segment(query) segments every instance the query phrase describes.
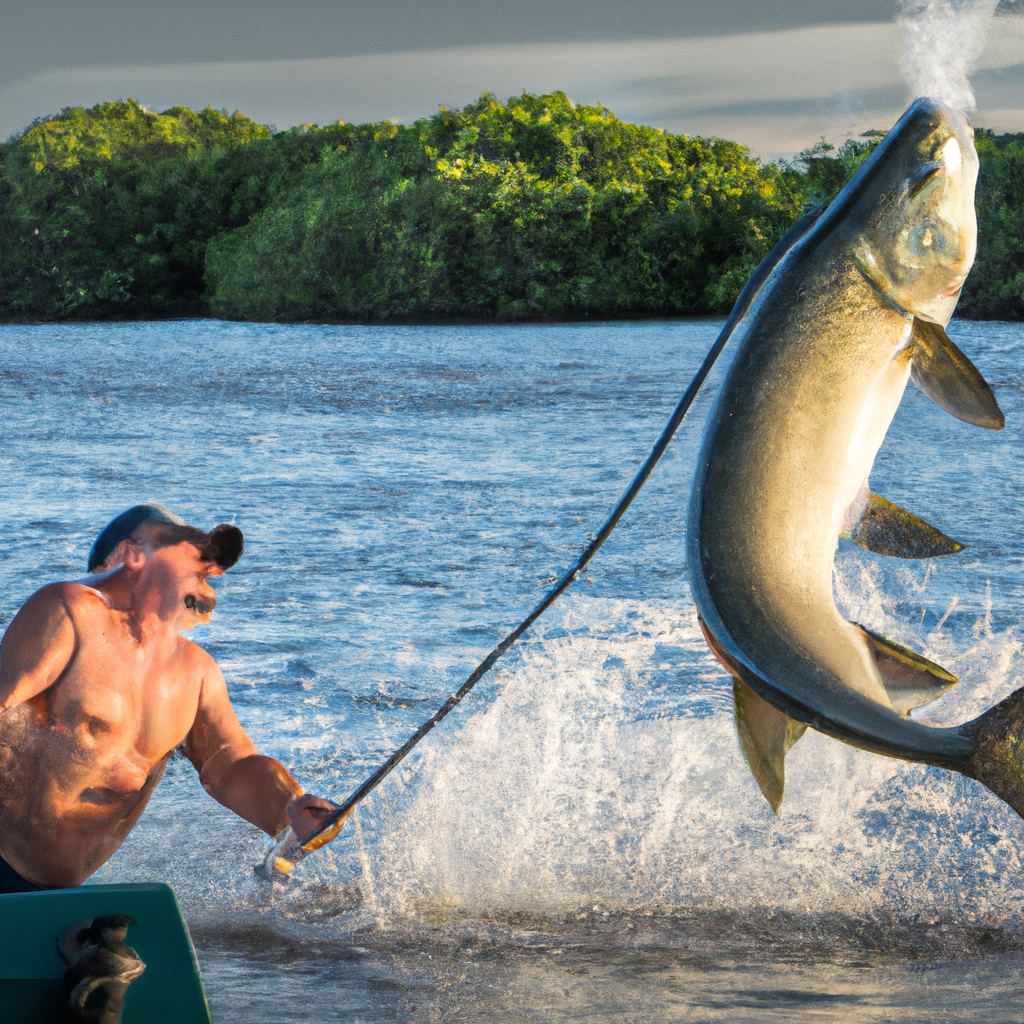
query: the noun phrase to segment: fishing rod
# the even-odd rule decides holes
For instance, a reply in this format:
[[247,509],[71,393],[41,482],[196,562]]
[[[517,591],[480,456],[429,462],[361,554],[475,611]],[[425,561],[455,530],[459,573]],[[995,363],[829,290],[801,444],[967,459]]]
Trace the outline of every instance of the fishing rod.
[[314,832],[301,842],[290,825],[283,831],[255,871],[266,880],[286,881],[302,858],[335,839],[350,811],[381,783],[427,734],[431,731],[456,707],[498,660],[561,595],[572,583],[601,547],[643,486],[660,460],[736,326],[746,313],[764,281],[794,243],[813,226],[828,204],[824,203],[796,223],[761,262],[746,283],[722,329],[647,457],[625,490],[600,530],[552,588],[517,627],[507,634],[434,714],[372,774],[322,821]]

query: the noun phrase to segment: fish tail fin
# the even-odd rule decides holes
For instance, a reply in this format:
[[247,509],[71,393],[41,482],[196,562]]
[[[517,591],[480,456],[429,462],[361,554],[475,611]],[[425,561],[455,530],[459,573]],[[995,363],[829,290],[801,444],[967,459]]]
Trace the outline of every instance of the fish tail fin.
[[962,727],[962,731],[974,741],[975,749],[967,764],[960,769],[965,775],[980,781],[1024,818],[1024,688],[1021,688],[971,722]]

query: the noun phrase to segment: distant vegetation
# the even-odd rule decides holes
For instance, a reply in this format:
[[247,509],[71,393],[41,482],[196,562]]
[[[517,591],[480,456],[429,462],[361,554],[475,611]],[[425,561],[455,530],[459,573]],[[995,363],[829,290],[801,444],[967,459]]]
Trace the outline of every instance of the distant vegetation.
[[[800,214],[837,191],[878,139],[851,140],[836,150],[822,142],[790,164],[763,164],[734,142],[674,135],[620,121],[602,107],[575,106],[561,93],[499,101],[486,94],[474,104],[405,126],[390,124],[312,126],[275,133],[237,113],[179,108],[150,113],[133,101],[67,109],[0,145],[0,320],[129,318],[204,315],[256,320],[519,319],[702,314],[728,311],[749,273]],[[1024,318],[1024,146],[1020,137],[979,135],[981,236],[977,269],[970,279],[959,311],[975,317]]]

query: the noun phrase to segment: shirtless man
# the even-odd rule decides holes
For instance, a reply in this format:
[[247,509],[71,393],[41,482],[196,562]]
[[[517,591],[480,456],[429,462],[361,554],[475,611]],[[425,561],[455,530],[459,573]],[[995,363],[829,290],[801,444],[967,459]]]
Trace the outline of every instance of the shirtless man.
[[234,715],[222,673],[212,657],[181,634],[211,619],[217,598],[209,580],[234,565],[243,550],[242,533],[226,523],[207,533],[189,526],[158,505],[140,505],[120,514],[101,532],[90,553],[87,578],[51,584],[36,592],[14,617],[0,645],[0,893],[80,885],[114,853],[138,820],[176,747],[182,745],[210,796],[273,836],[291,824],[301,840],[311,833],[333,805],[303,792],[280,762],[259,754]]

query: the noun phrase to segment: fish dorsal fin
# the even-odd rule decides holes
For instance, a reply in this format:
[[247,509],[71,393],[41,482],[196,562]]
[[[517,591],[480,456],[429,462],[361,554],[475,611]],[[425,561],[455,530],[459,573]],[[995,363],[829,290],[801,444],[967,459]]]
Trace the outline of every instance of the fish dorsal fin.
[[958,678],[923,656],[860,625],[871,648],[880,677],[893,707],[898,713],[906,715],[915,708],[928,703],[942,695],[959,682]]
[[897,505],[875,494],[871,494],[861,518],[850,534],[850,539],[860,547],[878,554],[909,559],[920,559],[951,554],[962,550],[964,546]]
[[941,408],[957,419],[988,429],[1001,430],[1005,425],[1005,418],[987,382],[969,359],[949,338],[941,326],[915,318],[911,341],[911,375],[920,389]]
[[796,721],[775,708],[739,678],[735,677],[733,687],[735,723],[746,762],[765,797],[775,813],[779,814],[784,792],[784,757],[807,729],[806,724]]

